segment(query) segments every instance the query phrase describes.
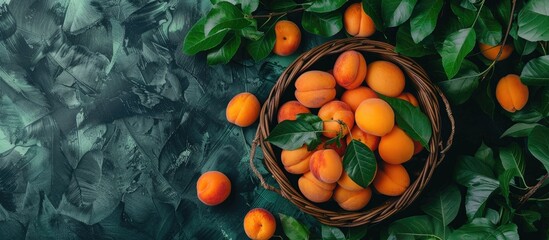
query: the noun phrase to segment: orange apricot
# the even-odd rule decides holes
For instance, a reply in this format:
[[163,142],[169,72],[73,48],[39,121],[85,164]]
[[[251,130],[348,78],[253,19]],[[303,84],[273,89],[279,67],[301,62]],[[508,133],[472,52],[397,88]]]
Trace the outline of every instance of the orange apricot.
[[249,126],[255,122],[258,118],[260,109],[260,104],[257,98],[252,94],[247,92],[243,92],[233,97],[228,104],[226,110],[226,117],[229,122],[241,127],[245,127]]
[[225,174],[218,171],[209,171],[202,174],[199,178],[196,186],[198,199],[205,204],[209,206],[213,206],[217,205],[221,203],[227,199],[231,191],[231,183]]
[[408,92],[404,92],[400,95],[396,97],[403,100],[404,100],[408,102],[414,106],[417,107],[419,106],[419,102],[418,101],[414,95]]
[[337,182],[340,187],[350,191],[358,191],[364,189],[364,188],[359,185],[351,179],[345,171],[343,171],[343,173],[339,180]]
[[302,147],[294,150],[282,150],[281,155],[281,160],[283,165],[287,172],[294,174],[301,174],[305,173],[309,171],[309,164],[310,158],[313,152],[308,151],[306,144]]
[[366,82],[369,87],[373,90],[384,95],[391,97],[396,97],[401,94],[405,87],[405,78],[404,74],[400,68],[392,62],[380,60],[381,61],[376,61],[369,64],[368,69],[366,76]]
[[341,158],[335,150],[331,149],[327,149],[323,150],[318,150],[313,153],[310,158],[309,163],[310,163],[309,167],[310,171],[314,177],[320,181],[327,183],[334,183],[338,181],[343,171],[343,167]]
[[388,103],[381,99],[377,98],[371,98],[363,101],[359,106],[355,112],[355,122],[358,127],[363,131],[369,134],[376,136],[382,136],[388,133],[393,129],[394,123],[394,112]]
[[340,54],[335,63],[333,70],[333,74],[336,81],[339,85],[346,89],[352,89],[356,88],[361,85],[364,80],[367,71],[367,67],[366,62],[364,56],[360,53],[354,50],[350,50],[344,52]]
[[496,89],[496,98],[498,102],[502,108],[509,112],[514,112],[523,108],[526,104],[528,100],[529,96],[529,91],[527,86],[522,83],[520,77],[514,74],[508,74],[500,79],[497,84]]
[[295,95],[296,99],[304,106],[310,108],[318,108],[335,98],[336,94],[335,88],[336,84],[334,77],[330,74],[324,71],[312,70],[313,71],[308,71],[300,75],[297,79],[295,83],[296,90]]
[[[499,45],[493,46],[479,42],[478,45],[482,55],[489,60],[494,61],[496,58],[499,52],[502,47],[502,45]],[[498,61],[504,60],[508,58],[510,56],[514,49],[513,45],[509,44],[507,44],[503,46],[503,49]]]
[[295,52],[298,48],[300,44],[301,40],[301,32],[299,28],[296,24],[291,21],[285,20],[280,20],[275,25],[275,34],[276,38],[275,43],[273,50],[274,53],[280,56],[287,56]]
[[388,164],[384,163],[378,170],[374,179],[373,184],[377,192],[384,195],[389,196],[398,196],[404,193],[404,191],[408,188],[410,184],[410,180],[409,175],[406,169],[401,165],[396,165]]
[[[329,138],[337,137],[340,131],[344,137],[348,132],[354,125],[355,118],[351,108],[344,102],[335,100],[327,103],[320,108],[318,115],[323,121],[323,135]],[[341,121],[344,125],[340,124]]]
[[395,125],[391,132],[381,137],[378,148],[379,156],[386,162],[392,164],[400,164],[410,160],[414,153],[414,143],[412,139],[401,129]]
[[293,100],[285,103],[280,107],[278,111],[277,120],[279,123],[285,120],[296,120],[297,115],[303,113],[310,113],[310,110],[297,101]]
[[377,94],[374,91],[367,87],[363,86],[360,86],[357,88],[347,90],[342,94],[341,99],[341,100],[349,105],[353,111],[356,111],[361,102],[367,99],[372,98],[378,98]]
[[243,222],[244,229],[246,234],[250,239],[255,240],[265,240],[270,239],[274,235],[276,228],[276,220],[272,214],[268,210],[261,208],[254,208],[249,211],[245,216]]
[[298,186],[301,192],[305,197],[311,201],[316,203],[320,203],[328,201],[332,197],[334,188],[336,187],[336,183],[327,183],[320,181],[315,177],[313,176],[311,172],[307,172],[301,176],[298,180]]
[[366,14],[363,8],[361,3],[354,3],[349,6],[344,13],[343,19],[344,21],[344,28],[346,29],[347,33],[353,36],[360,37],[368,37],[374,34],[376,29],[375,30],[375,25],[373,21],[370,16]]
[[340,207],[348,211],[354,211],[359,210],[363,208],[368,204],[370,200],[372,195],[372,191],[369,187],[356,191],[350,191],[342,187],[337,187],[334,193],[333,197]]
[[366,145],[370,150],[374,151],[377,149],[380,138],[377,136],[370,134],[367,133],[363,131],[356,124],[351,131],[351,134],[347,135],[347,136],[346,140],[348,145],[353,139],[354,139],[359,141]]

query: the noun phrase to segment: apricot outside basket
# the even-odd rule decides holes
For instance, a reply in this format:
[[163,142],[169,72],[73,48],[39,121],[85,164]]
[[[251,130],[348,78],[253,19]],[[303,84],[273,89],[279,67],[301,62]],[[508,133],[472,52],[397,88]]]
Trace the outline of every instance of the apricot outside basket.
[[[261,110],[259,126],[254,140],[252,144],[250,163],[252,170],[259,179],[263,187],[279,194],[294,204],[302,211],[315,217],[323,224],[341,227],[351,227],[380,222],[408,206],[418,197],[429,181],[435,169],[441,162],[452,144],[455,126],[450,106],[445,96],[429,79],[427,74],[419,65],[409,58],[400,55],[394,51],[394,47],[386,43],[371,40],[364,38],[345,38],[331,41],[312,49],[298,57],[281,75],[271,91]],[[293,87],[293,83],[300,74],[308,70],[312,70],[313,65],[323,58],[334,58],[341,53],[348,50],[355,50],[396,64],[404,71],[416,92],[415,92],[423,112],[428,116],[432,126],[432,134],[429,146],[431,151],[426,154],[425,164],[407,190],[401,196],[391,198],[375,206],[367,206],[363,211],[351,212],[340,209],[325,209],[305,198],[291,181],[283,168],[275,149],[269,142],[264,141],[276,123],[277,112],[278,108],[288,94],[286,90]],[[258,144],[260,145],[264,156],[263,162],[278,184],[279,188],[269,185],[254,166],[253,159]],[[442,129],[441,116],[441,111],[445,112],[449,124],[444,124],[450,129]],[[445,142],[442,138],[442,132],[448,135]],[[444,108],[440,109],[440,100],[444,103]]]

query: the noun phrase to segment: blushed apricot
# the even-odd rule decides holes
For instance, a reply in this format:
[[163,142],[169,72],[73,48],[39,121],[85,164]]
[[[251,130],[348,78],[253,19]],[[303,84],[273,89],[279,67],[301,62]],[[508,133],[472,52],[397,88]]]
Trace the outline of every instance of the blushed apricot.
[[419,141],[415,140],[414,141],[414,152],[413,154],[415,155],[421,152],[424,148]]
[[320,181],[327,183],[334,183],[338,181],[343,171],[342,161],[340,157],[335,150],[331,149],[327,149],[323,150],[318,150],[313,153],[310,158],[309,163],[310,163],[309,167],[310,171],[314,177]]
[[231,183],[225,174],[218,171],[209,171],[202,174],[199,178],[196,186],[198,199],[205,204],[209,206],[214,206],[219,204],[226,200],[229,195],[231,191]]
[[395,165],[384,163],[383,162],[382,167],[378,168],[373,184],[376,190],[380,193],[387,196],[398,196],[404,193],[404,191],[408,188],[410,184],[410,180],[409,175],[406,169],[401,165]]
[[305,173],[309,171],[309,161],[311,156],[313,152],[307,150],[307,146],[305,144],[303,147],[293,150],[282,150],[281,155],[281,160],[286,171],[293,174],[301,174]]
[[354,3],[349,6],[344,13],[343,19],[344,21],[344,26],[346,30],[350,35],[358,37],[368,37],[374,34],[376,29],[375,30],[375,25],[373,21],[370,16],[366,14],[363,8],[361,3]]
[[[482,55],[486,58],[491,61],[495,60],[501,48],[502,48],[501,45],[492,46],[487,44],[481,43],[479,41],[478,46]],[[503,45],[503,49],[498,61],[504,60],[508,58],[510,56],[514,49],[513,45],[509,44]]]
[[301,38],[301,32],[298,26],[294,23],[290,21],[286,20],[280,20],[275,25],[275,34],[276,38],[275,43],[273,50],[274,53],[280,56],[287,56],[295,52],[298,48],[300,44]]
[[498,102],[502,108],[509,112],[514,112],[521,109],[525,106],[528,101],[529,95],[529,91],[527,86],[522,83],[520,77],[514,74],[510,74],[501,78],[498,82],[496,88],[496,98]]
[[246,234],[250,239],[255,240],[265,240],[270,239],[274,235],[276,228],[276,220],[272,214],[268,210],[261,208],[254,208],[249,211],[245,216],[243,222],[244,229]]
[[340,187],[346,189],[350,191],[358,191],[364,189],[364,188],[359,185],[351,179],[345,171],[343,171],[343,173],[339,180],[337,182]]
[[363,131],[369,134],[376,136],[382,136],[390,132],[394,125],[394,112],[388,103],[381,99],[377,98],[371,98],[363,101],[359,106],[355,112],[355,122],[358,127]]
[[346,89],[352,89],[356,88],[361,85],[364,80],[367,71],[367,67],[365,59],[362,54],[358,52],[353,50],[349,50],[344,52],[338,56],[333,69],[333,74],[336,81],[340,86]]
[[[323,135],[329,138],[337,137],[340,131],[344,137],[354,125],[354,115],[351,108],[344,102],[335,100],[327,103],[320,108],[318,115],[323,121]],[[343,122],[346,125],[340,125],[339,121]]]
[[348,211],[354,211],[359,210],[363,208],[368,204],[370,200],[372,195],[372,191],[369,187],[356,191],[350,191],[346,189],[341,187],[337,187],[334,193],[333,197],[340,207]]
[[280,107],[278,111],[277,120],[279,123],[285,120],[296,120],[297,115],[303,113],[310,113],[310,110],[297,101],[293,100],[294,101],[289,101],[285,103]]
[[410,160],[414,153],[414,143],[412,139],[401,129],[397,126],[393,126],[395,127],[387,134],[381,137],[378,148],[379,156],[386,162],[392,164],[400,164]]
[[414,106],[417,107],[419,106],[419,102],[418,101],[414,95],[408,92],[404,92],[397,97],[398,98],[404,100],[408,102]]
[[342,94],[341,99],[341,100],[349,105],[353,111],[356,111],[361,102],[367,99],[372,98],[378,98],[377,94],[374,91],[367,87],[363,86],[360,86],[357,88],[347,90]]
[[249,126],[255,122],[258,118],[260,109],[260,104],[257,98],[252,94],[247,92],[243,92],[233,97],[228,104],[226,110],[226,117],[229,122],[241,127],[245,127]]
[[370,134],[369,134],[361,130],[358,126],[359,125],[355,125],[351,131],[351,134],[347,135],[347,136],[346,140],[348,145],[353,139],[354,139],[359,141],[366,145],[370,150],[374,151],[377,149],[380,137]]
[[404,74],[400,68],[392,62],[380,60],[373,62],[368,65],[368,70],[366,76],[366,82],[369,87],[374,91],[390,97],[396,97],[401,94],[405,87],[405,78]]
[[311,172],[307,172],[301,176],[298,180],[298,186],[301,192],[305,197],[311,201],[316,203],[320,203],[328,201],[332,197],[334,188],[336,187],[336,183],[327,183],[320,181],[313,176]]
[[295,95],[296,99],[304,106],[310,108],[318,108],[335,98],[336,94],[335,88],[336,84],[334,77],[330,74],[326,72],[315,70],[311,70],[313,71],[308,71],[300,75],[297,79],[295,83],[296,90]]

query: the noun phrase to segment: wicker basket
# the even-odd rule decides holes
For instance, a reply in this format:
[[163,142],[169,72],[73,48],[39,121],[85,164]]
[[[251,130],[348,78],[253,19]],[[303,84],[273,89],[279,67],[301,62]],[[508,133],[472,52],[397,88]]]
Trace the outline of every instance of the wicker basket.
[[[250,162],[252,169],[260,180],[262,186],[267,189],[276,192],[296,205],[300,210],[313,216],[323,224],[341,227],[350,227],[379,222],[387,218],[410,205],[418,196],[427,184],[435,169],[443,159],[453,140],[454,130],[454,121],[448,101],[440,90],[431,83],[426,73],[419,65],[409,58],[400,55],[394,52],[394,47],[388,44],[363,38],[348,38],[331,41],[312,49],[298,57],[282,74],[273,88],[261,109],[259,126],[252,147]],[[397,64],[405,73],[416,91],[416,95],[423,111],[428,117],[431,123],[433,135],[429,144],[431,151],[427,154],[423,168],[418,170],[419,174],[402,196],[390,198],[376,206],[367,206],[363,211],[351,212],[335,208],[323,208],[305,198],[296,187],[288,178],[289,174],[284,170],[278,157],[278,149],[265,140],[276,123],[276,116],[279,105],[285,101],[289,94],[285,92],[288,87],[293,87],[293,83],[300,74],[308,70],[324,58],[335,58],[341,53],[348,50],[353,50],[365,53],[369,56],[374,56]],[[264,155],[264,163],[268,170],[279,185],[280,189],[267,184],[252,162],[258,143],[261,147]],[[444,131],[447,136],[447,141],[442,140],[442,127],[439,100],[444,103],[444,110],[449,121],[448,128]]]

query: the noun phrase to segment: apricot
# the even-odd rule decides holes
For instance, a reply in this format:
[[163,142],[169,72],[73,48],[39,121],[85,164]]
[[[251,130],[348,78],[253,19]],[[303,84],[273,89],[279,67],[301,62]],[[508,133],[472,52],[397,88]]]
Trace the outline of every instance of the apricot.
[[333,69],[333,74],[336,81],[340,86],[346,89],[352,89],[356,88],[361,85],[364,80],[367,71],[367,67],[365,59],[362,54],[358,52],[353,50],[349,50],[344,52],[338,56]]
[[[352,110],[345,102],[335,100],[327,103],[320,108],[318,115],[323,121],[323,135],[329,138],[337,137],[340,132],[344,137],[354,125],[355,118]],[[341,121],[344,125],[340,124]]]
[[381,137],[378,148],[379,156],[386,162],[392,164],[400,164],[410,160],[414,153],[414,143],[412,139],[401,129],[397,126],[393,126],[395,127],[387,134]]
[[344,27],[348,34],[358,37],[368,37],[374,34],[376,29],[375,30],[375,25],[373,21],[370,16],[366,14],[364,10],[361,3],[354,3],[349,6],[344,13],[343,19],[344,21]]
[[341,158],[335,150],[331,149],[326,149],[324,150],[318,150],[313,153],[310,158],[309,163],[310,163],[309,167],[310,171],[315,178],[325,183],[334,183],[338,181],[343,171],[343,167]]
[[296,120],[297,115],[303,113],[310,113],[310,110],[297,101],[293,100],[294,101],[289,101],[285,103],[280,107],[278,111],[277,120],[279,123],[285,120]]
[[365,207],[369,202],[372,196],[372,192],[370,188],[366,188],[356,191],[350,191],[342,187],[338,187],[335,191],[333,197],[340,207],[348,211],[354,211],[359,210]]
[[355,125],[346,139],[348,145],[353,139],[354,139],[359,141],[366,145],[370,150],[374,151],[377,149],[380,137],[370,134],[369,134],[361,130],[358,126],[359,125]]
[[497,84],[496,89],[496,98],[498,102],[502,108],[509,112],[514,112],[523,108],[526,104],[528,100],[529,96],[529,91],[527,86],[522,83],[520,77],[514,74],[508,74],[500,79]]
[[419,141],[415,140],[414,141],[414,152],[413,154],[415,155],[421,152],[424,148]]
[[349,105],[353,111],[356,111],[361,102],[367,99],[372,98],[378,98],[377,94],[374,91],[367,87],[363,86],[360,86],[357,88],[347,90],[342,94],[341,99],[341,100]]
[[388,133],[393,129],[395,118],[394,112],[388,103],[381,99],[377,98],[371,98],[363,101],[359,106],[355,112],[355,122],[358,127],[363,131],[369,134],[376,136],[382,136]]
[[268,210],[261,208],[254,208],[249,211],[245,216],[243,222],[244,229],[246,234],[250,239],[257,240],[265,240],[269,239],[274,235],[276,228],[276,220],[272,214]]
[[225,174],[218,171],[209,171],[202,174],[199,178],[196,186],[198,199],[205,204],[209,206],[213,206],[217,205],[221,203],[227,199],[231,191],[231,183]]
[[241,127],[245,127],[249,126],[255,122],[258,118],[260,109],[260,104],[257,98],[252,94],[247,92],[243,92],[233,97],[228,104],[226,110],[226,117],[229,122]]
[[401,165],[395,165],[383,163],[381,168],[378,168],[373,184],[376,190],[381,194],[388,196],[398,196],[404,193],[404,191],[408,188],[410,184],[410,180],[409,175],[405,168]]
[[[494,61],[502,47],[501,43],[500,45],[493,46],[479,42],[478,45],[482,55],[489,60]],[[503,49],[498,61],[504,60],[508,58],[510,56],[514,49],[513,45],[509,44],[503,45]]]
[[369,87],[374,91],[390,97],[396,97],[401,94],[405,87],[405,78],[404,74],[400,68],[396,65],[390,62],[381,60],[380,61],[376,61],[369,64],[367,73],[366,78],[366,82]]
[[311,172],[307,172],[300,177],[298,181],[298,186],[301,192],[305,197],[311,201],[316,203],[320,203],[328,201],[332,197],[334,188],[336,187],[336,183],[327,183],[320,181],[313,176]]
[[287,172],[294,174],[302,174],[309,171],[309,161],[311,156],[313,152],[308,150],[306,144],[302,147],[294,150],[282,150],[281,155],[281,160],[283,165]]
[[419,102],[418,101],[414,95],[408,92],[404,92],[398,96],[396,97],[403,100],[404,100],[408,102],[414,106],[417,107],[419,106]]
[[299,28],[296,24],[291,21],[285,20],[280,20],[275,25],[275,44],[273,50],[274,53],[280,56],[287,56],[295,52],[298,48],[300,44],[301,40],[301,32]]
[[310,108],[318,108],[335,98],[336,94],[335,88],[336,84],[334,77],[330,74],[326,72],[315,70],[311,70],[313,71],[308,71],[300,75],[297,79],[295,83],[296,90],[295,95],[296,99],[304,106]]
[[345,189],[349,191],[358,191],[364,189],[364,188],[359,185],[349,177],[347,173],[344,170],[343,173],[338,182],[337,182],[340,187]]

